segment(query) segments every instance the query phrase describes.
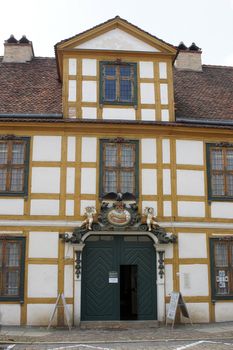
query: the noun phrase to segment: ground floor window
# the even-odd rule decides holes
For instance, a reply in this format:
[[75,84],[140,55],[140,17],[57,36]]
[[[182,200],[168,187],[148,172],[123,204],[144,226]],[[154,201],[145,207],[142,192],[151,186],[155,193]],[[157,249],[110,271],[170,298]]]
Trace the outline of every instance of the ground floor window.
[[23,301],[24,277],[24,271],[25,249],[25,238],[21,237],[0,237],[0,300],[16,300]]
[[233,299],[233,239],[221,239],[217,238],[215,239],[211,239],[210,245],[211,249],[211,262],[212,284],[212,299]]

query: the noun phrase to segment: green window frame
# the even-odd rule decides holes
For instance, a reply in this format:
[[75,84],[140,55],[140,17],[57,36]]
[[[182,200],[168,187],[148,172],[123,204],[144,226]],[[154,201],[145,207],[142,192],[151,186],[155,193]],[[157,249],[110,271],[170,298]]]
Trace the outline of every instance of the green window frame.
[[128,192],[133,194],[137,198],[139,194],[139,180],[138,176],[139,162],[139,142],[136,140],[125,140],[102,139],[100,142],[100,175],[99,179],[100,199],[109,192],[122,193],[122,194]]
[[233,238],[210,238],[210,246],[211,268],[211,282],[212,296],[212,300],[216,300],[233,299]]
[[28,193],[28,181],[29,163],[29,159],[30,137],[18,137],[2,136],[0,139],[0,196],[26,196]]
[[0,236],[0,301],[19,301],[22,303],[24,300],[24,281],[25,259],[25,237],[16,237]]
[[123,105],[128,105],[137,106],[137,64],[129,62],[121,62],[120,60],[116,62],[110,61],[104,61],[100,62],[100,94],[99,92],[100,100],[100,105],[104,104]]
[[206,145],[207,157],[207,165],[208,187],[208,199],[211,201],[233,201],[233,144],[222,144],[212,143]]

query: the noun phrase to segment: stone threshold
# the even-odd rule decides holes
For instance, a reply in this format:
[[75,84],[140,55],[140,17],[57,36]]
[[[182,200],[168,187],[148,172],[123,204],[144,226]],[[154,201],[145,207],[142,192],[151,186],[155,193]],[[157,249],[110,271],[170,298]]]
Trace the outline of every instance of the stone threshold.
[[81,329],[127,329],[131,328],[132,329],[153,328],[158,328],[159,324],[160,323],[156,320],[148,320],[144,321],[142,320],[126,321],[121,320],[117,321],[81,321],[80,326]]

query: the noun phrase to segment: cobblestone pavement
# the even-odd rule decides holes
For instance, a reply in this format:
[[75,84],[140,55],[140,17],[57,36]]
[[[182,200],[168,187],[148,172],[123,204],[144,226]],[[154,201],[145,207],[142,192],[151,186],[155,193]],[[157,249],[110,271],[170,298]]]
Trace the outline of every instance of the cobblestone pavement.
[[115,350],[137,350],[145,349],[149,350],[153,349],[162,350],[210,350],[228,350],[233,349],[233,322],[225,322],[225,323],[185,325],[175,325],[174,330],[170,327],[160,326],[156,328],[146,328],[134,329],[130,328],[102,329],[84,329],[74,328],[70,331],[66,329],[53,328],[49,330],[42,327],[0,327],[0,350],[56,350]]

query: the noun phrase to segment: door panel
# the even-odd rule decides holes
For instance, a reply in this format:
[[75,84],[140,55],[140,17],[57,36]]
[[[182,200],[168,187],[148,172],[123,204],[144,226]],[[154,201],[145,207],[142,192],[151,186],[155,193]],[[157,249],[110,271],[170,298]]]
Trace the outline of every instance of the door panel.
[[[155,252],[152,241],[139,241],[133,242],[124,240],[124,236],[114,236],[114,240],[106,242],[102,240],[94,241],[86,241],[82,260],[82,320],[120,320],[120,265],[133,265],[137,266],[137,320],[145,320],[156,319],[157,315],[156,310],[156,263]],[[116,271],[118,274],[118,283],[109,283],[109,271]]]

